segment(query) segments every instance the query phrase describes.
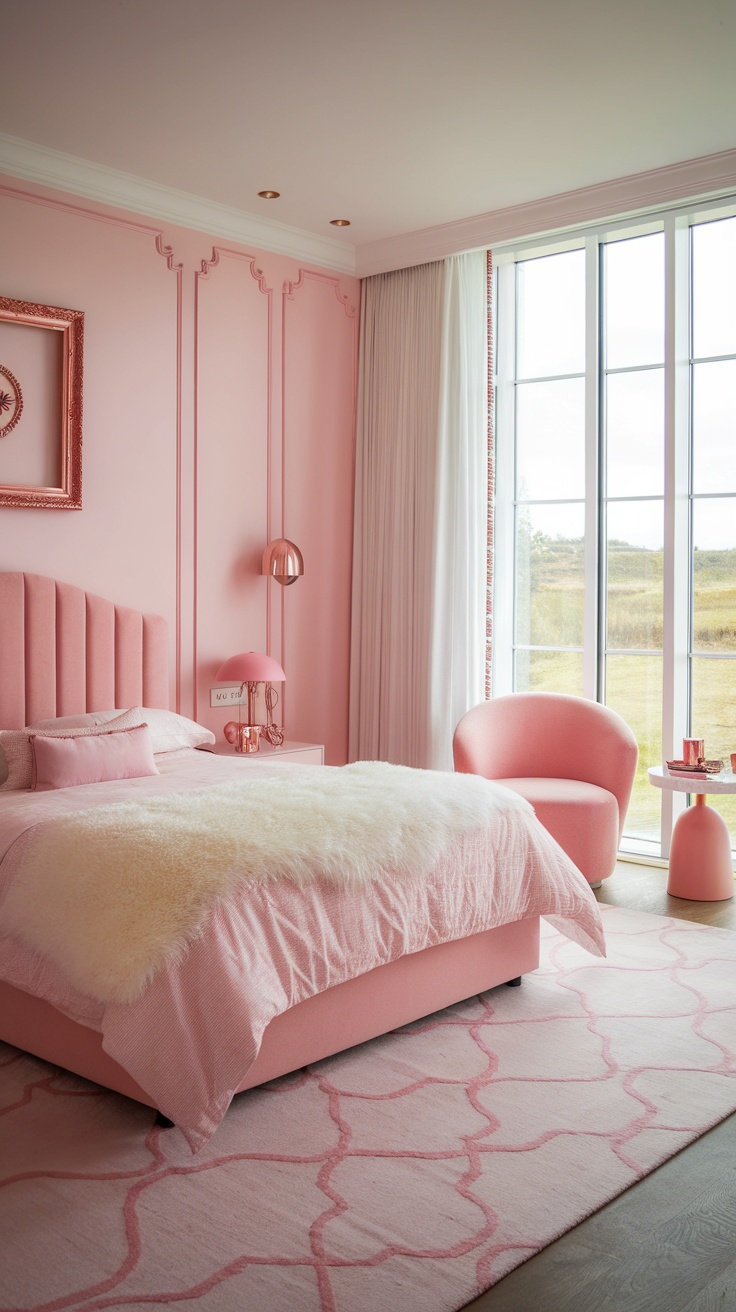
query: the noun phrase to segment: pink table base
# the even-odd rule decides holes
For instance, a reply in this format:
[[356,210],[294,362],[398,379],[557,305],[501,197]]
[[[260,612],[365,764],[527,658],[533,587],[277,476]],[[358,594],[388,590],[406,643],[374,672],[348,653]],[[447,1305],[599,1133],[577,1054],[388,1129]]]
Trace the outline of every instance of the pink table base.
[[707,804],[706,792],[727,793],[736,791],[736,781],[732,773],[696,779],[680,776],[670,776],[658,766],[648,771],[650,783],[658,787],[695,794],[695,802],[677,818],[672,835],[669,860],[668,894],[695,901],[727,900],[734,896],[734,870],[729,831],[721,815]]
[[698,793],[695,806],[691,806],[678,817],[672,837],[669,863],[668,894],[691,900],[725,900],[734,897],[734,876],[729,831],[721,815],[706,804],[704,795]]

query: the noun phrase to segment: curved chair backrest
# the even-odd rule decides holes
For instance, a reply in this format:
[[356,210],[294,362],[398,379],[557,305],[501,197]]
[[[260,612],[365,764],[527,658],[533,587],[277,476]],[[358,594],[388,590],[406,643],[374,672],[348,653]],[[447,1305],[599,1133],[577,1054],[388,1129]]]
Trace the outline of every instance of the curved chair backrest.
[[539,692],[535,693],[516,693],[496,698],[472,708],[461,719],[454,734],[453,747],[455,770],[479,774],[491,779],[536,777],[574,779],[595,784],[612,792],[617,797],[621,831],[629,802],[638,758],[637,743],[629,726],[616,712],[595,702],[569,695]]

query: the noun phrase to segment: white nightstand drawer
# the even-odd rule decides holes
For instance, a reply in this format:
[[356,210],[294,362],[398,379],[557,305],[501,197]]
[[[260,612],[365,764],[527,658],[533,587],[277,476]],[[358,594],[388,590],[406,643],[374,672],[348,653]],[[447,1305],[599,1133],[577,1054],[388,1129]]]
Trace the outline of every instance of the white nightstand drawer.
[[216,754],[257,764],[259,760],[264,761],[274,759],[303,764],[323,765],[324,761],[324,749],[322,745],[296,742],[286,740],[281,746],[275,747],[266,742],[261,742],[258,752],[250,753],[239,753],[234,750],[233,746],[227,743],[218,743],[214,750]]

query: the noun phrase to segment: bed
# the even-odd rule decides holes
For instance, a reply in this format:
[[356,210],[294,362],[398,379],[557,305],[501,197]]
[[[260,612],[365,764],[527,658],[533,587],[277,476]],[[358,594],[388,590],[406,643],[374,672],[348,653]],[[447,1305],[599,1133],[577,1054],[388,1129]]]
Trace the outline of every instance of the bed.
[[[286,796],[296,798],[294,824],[299,831],[299,798],[319,816],[322,796],[347,788],[427,787],[433,813],[471,778],[420,772],[368,777],[373,767],[257,766],[213,754],[204,742],[158,752],[156,776],[39,791],[0,791],[0,1039],[150,1106],[180,1126],[194,1152],[213,1134],[233,1095],[493,987],[516,980],[537,967],[540,913],[593,953],[604,954],[600,917],[588,884],[537,821],[527,804],[484,780],[469,786],[489,789],[498,818],[467,834],[456,825],[432,868],[407,874],[399,886],[329,884],[327,863],[301,887],[290,874],[300,853],[282,851],[283,878],[233,885],[213,903],[136,990],[128,983],[106,993],[91,974],[94,943],[85,956],[77,944],[77,921],[65,925],[51,903],[68,886],[39,854],[56,851],[57,830],[80,852],[79,835],[104,823],[117,825],[127,806],[140,834],[141,816],[163,843],[165,824],[178,833],[182,815],[226,806],[263,807],[269,792],[275,817]],[[15,730],[72,716],[116,715],[140,707],[144,724],[169,708],[169,668],[166,623],[51,579],[17,572],[0,575],[0,730]],[[70,871],[67,901],[84,906],[95,857],[89,849],[86,886],[77,870]],[[117,932],[110,931],[103,956],[128,970],[128,948],[116,954]],[[29,922],[34,897],[54,927],[56,938]],[[331,843],[327,822],[314,826],[317,855]],[[149,879],[145,897],[156,897],[158,882]],[[146,910],[146,926],[160,920]]]

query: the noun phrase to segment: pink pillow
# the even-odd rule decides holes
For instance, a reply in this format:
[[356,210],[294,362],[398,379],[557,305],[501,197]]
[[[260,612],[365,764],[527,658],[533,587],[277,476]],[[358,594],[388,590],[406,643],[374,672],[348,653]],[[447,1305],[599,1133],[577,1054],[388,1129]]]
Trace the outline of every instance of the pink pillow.
[[[0,754],[6,763],[7,771],[0,785],[0,791],[26,789],[32,788],[33,760],[30,738],[32,734],[42,732],[44,736],[59,737],[86,736],[92,734],[136,727],[144,722],[140,708],[136,707],[124,712],[100,713],[79,717],[62,717],[54,720],[42,721],[20,730],[0,730]],[[107,717],[103,727],[102,716]]]
[[77,786],[83,784],[155,775],[159,773],[154,761],[150,731],[146,724],[134,728],[74,737],[47,736],[42,734],[33,734],[30,739],[33,756],[33,771],[32,788],[42,790]]

